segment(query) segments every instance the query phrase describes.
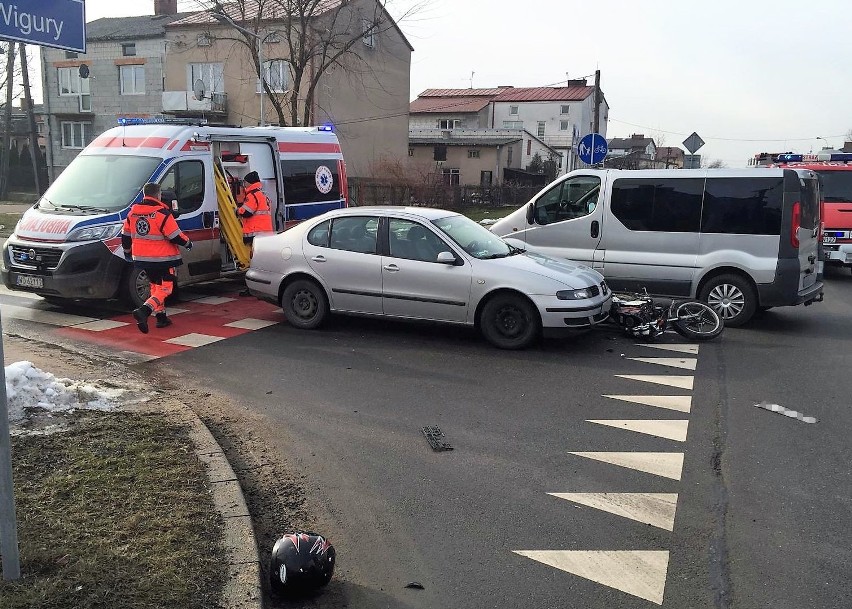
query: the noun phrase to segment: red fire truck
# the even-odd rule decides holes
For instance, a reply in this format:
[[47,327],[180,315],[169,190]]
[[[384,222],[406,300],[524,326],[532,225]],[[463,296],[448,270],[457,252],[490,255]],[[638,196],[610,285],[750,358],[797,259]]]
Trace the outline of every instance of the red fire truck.
[[787,153],[776,155],[773,166],[810,169],[819,175],[823,206],[821,217],[823,221],[823,247],[825,264],[834,265],[841,265],[852,270],[852,153],[793,154]]

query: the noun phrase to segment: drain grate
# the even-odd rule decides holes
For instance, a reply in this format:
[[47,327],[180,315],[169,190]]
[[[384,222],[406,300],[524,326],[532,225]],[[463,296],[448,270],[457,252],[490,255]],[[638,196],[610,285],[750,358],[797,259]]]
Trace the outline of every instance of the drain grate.
[[425,426],[421,430],[434,451],[444,451],[453,450],[453,447],[449,443],[444,440],[445,436],[438,426]]

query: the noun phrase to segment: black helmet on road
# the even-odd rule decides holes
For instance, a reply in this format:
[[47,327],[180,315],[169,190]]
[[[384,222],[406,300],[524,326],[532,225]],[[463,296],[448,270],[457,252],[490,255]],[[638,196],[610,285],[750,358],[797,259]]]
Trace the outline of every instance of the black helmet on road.
[[286,534],[275,542],[272,552],[270,567],[270,584],[273,591],[282,594],[307,591],[325,586],[332,578],[335,562],[335,548],[324,538],[314,532]]

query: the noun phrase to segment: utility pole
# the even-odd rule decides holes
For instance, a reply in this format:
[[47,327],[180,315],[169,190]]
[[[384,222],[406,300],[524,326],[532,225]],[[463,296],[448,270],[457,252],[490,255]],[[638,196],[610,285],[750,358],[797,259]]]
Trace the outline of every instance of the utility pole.
[[3,143],[2,158],[0,162],[0,194],[0,199],[5,199],[8,192],[9,182],[9,156],[10,154],[12,119],[11,120],[13,92],[15,55],[15,43],[10,41],[7,45],[6,51],[7,55],[6,68],[6,102],[4,110],[4,124]]
[[600,125],[600,70],[595,70],[595,80],[593,101],[594,105],[593,114],[593,133],[599,133]]
[[[3,579],[7,581],[14,581],[20,579],[20,559],[12,475],[11,452],[11,439],[9,429],[8,409],[5,368],[0,373],[2,384],[0,388],[0,557],[2,561]],[[0,362],[4,362],[4,356],[2,342],[2,325],[0,325]]]
[[34,184],[38,195],[42,194],[40,175],[40,166],[41,152],[38,143],[38,139],[33,102],[31,93],[25,45],[19,42],[20,61],[22,74],[24,97],[27,109],[29,128],[29,146],[34,176]]

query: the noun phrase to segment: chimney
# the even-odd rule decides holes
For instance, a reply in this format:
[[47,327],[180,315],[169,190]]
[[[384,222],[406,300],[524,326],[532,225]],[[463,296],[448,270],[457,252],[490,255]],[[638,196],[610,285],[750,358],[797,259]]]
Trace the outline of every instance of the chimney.
[[174,15],[178,13],[177,6],[177,0],[154,0],[154,7],[155,15]]
[[645,139],[645,138],[644,134],[632,134],[631,137],[631,139]]

